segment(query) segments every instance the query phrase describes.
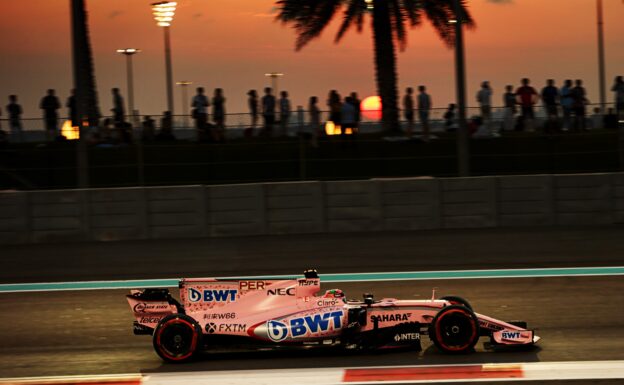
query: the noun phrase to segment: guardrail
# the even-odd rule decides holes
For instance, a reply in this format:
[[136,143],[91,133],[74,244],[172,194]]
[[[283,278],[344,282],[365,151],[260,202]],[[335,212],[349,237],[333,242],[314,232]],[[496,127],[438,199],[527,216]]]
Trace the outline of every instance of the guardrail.
[[0,192],[0,243],[26,243],[92,241],[285,234],[391,231],[434,229],[492,227],[579,225],[600,225],[624,223],[624,173],[512,176],[457,178],[407,178],[354,181],[319,181],[226,185],[35,191],[31,192]]

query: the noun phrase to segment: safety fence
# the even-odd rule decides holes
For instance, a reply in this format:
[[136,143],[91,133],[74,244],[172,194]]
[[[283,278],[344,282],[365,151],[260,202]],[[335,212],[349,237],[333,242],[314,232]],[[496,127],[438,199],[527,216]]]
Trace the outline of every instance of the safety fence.
[[[23,118],[21,122],[22,131],[19,135],[11,131],[11,125],[9,119],[0,119],[0,128],[7,133],[9,142],[42,142],[52,140],[45,132],[45,121],[41,118]],[[226,138],[236,138],[245,137],[245,132],[250,128],[255,128],[255,136],[259,133],[263,123],[261,114],[255,120],[250,113],[226,113],[224,129]],[[283,130],[282,134],[286,136],[296,134],[309,128],[310,120],[309,111],[298,109],[293,111],[284,122],[278,111],[276,117],[277,123]],[[450,117],[445,117],[449,108],[434,108],[429,111],[430,128],[435,132],[441,132],[457,128],[457,111]],[[194,121],[191,115],[175,115],[172,119],[173,136],[179,140],[197,140]],[[154,120],[154,125],[157,130],[161,128],[163,115],[134,115],[125,117],[132,127],[134,137],[138,138],[142,136],[143,121],[147,118]],[[366,133],[380,132],[382,128],[379,121],[380,111],[371,111],[370,114],[361,114],[360,131]],[[600,109],[600,105],[587,105],[587,114],[585,121],[585,128],[604,128],[605,115],[600,112],[591,112],[596,109]],[[505,107],[494,107],[491,112],[490,123],[495,131],[502,130],[505,122],[507,113]],[[58,120],[58,131],[70,139],[74,138],[74,133],[69,117],[61,116]],[[533,126],[537,129],[543,126],[548,121],[546,110],[540,106],[535,106],[535,120]],[[100,122],[100,129],[114,130],[112,117],[101,117]],[[466,109],[467,120],[481,115],[481,110],[477,107],[470,107]],[[414,119],[414,129],[416,133],[422,131],[422,125],[416,112]],[[404,111],[399,111],[400,123],[403,130],[407,129],[408,123],[405,119]],[[330,118],[329,111],[321,111],[320,117],[323,127]],[[519,111],[514,111],[511,125],[514,129],[518,128]],[[559,126],[566,125],[562,120],[563,115],[560,111]],[[215,124],[209,114],[209,124]],[[325,126],[320,129],[325,132]],[[281,128],[276,127],[276,131]]]
[[[445,177],[458,176],[457,138],[454,133],[440,133],[427,144],[421,140],[370,134],[345,137],[336,136],[314,139],[306,136],[275,138],[258,138],[231,140],[221,143],[198,143],[190,141],[160,142],[121,144],[104,144],[87,147],[85,165],[88,187],[113,187],[243,183],[277,181],[316,180],[347,180],[392,177],[428,176]],[[504,133],[501,137],[471,140],[469,158],[471,175],[609,172],[624,170],[624,136],[617,130],[595,130],[577,133],[541,134],[518,132]],[[70,188],[78,187],[79,147],[76,140],[43,144],[21,144],[0,148],[0,189],[28,190]]]

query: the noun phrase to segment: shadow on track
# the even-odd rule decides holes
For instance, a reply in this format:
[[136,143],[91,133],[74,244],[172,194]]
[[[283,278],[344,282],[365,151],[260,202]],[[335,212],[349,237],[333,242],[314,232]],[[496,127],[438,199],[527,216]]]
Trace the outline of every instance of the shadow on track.
[[406,349],[387,351],[361,351],[345,350],[341,348],[321,348],[304,350],[298,349],[262,350],[249,351],[205,352],[199,355],[194,361],[183,364],[174,364],[162,362],[160,366],[152,368],[141,368],[142,373],[173,372],[272,369],[283,369],[337,367],[383,366],[404,365],[431,365],[536,362],[540,361],[538,355],[541,350],[539,346],[524,347],[520,349],[498,349],[494,351],[484,351],[480,349],[472,354],[460,355],[450,355],[442,353],[425,339],[422,352]]

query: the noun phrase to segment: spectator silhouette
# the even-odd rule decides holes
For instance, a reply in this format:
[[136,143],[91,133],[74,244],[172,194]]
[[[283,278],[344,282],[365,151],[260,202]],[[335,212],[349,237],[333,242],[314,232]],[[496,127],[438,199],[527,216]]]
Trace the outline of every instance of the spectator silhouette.
[[287,135],[288,128],[291,114],[291,104],[288,98],[288,91],[281,91],[281,96],[279,100],[280,112],[280,129],[279,136]]
[[113,120],[115,125],[119,127],[123,124],[125,112],[124,103],[123,99],[118,88],[112,88],[111,92],[113,97],[113,107],[111,111],[113,112]]
[[72,127],[75,127],[79,125],[79,120],[77,114],[76,104],[75,89],[70,90],[70,95],[67,100],[65,105],[68,109],[68,115],[71,122]]
[[57,110],[61,107],[60,103],[58,99],[55,95],[55,89],[48,89],[47,94],[40,102],[40,107],[43,111],[44,115],[45,128],[47,141],[51,141],[55,139],[58,133],[58,114]]
[[311,134],[311,143],[313,147],[318,147],[318,139],[321,129],[321,115],[320,110],[317,104],[319,99],[315,96],[311,96],[309,100],[308,110],[309,116],[309,122]]
[[614,92],[615,104],[616,115],[620,118],[624,118],[624,76],[617,76],[614,81],[614,85],[613,85],[611,90]]
[[349,135],[354,139],[356,132],[355,124],[356,126],[356,111],[351,99],[351,97],[345,97],[344,102],[341,107],[341,137],[346,140],[346,136]]
[[341,114],[342,104],[340,96],[336,90],[331,90],[328,97],[327,104],[329,108],[329,120],[333,122],[335,126],[341,126]]
[[449,132],[451,131],[455,131],[457,127],[455,123],[455,113],[456,105],[452,103],[450,105],[449,103],[447,110],[443,116],[444,120],[445,130]]
[[205,91],[203,87],[198,87],[196,90],[197,94],[193,97],[191,105],[192,109],[192,117],[195,121],[195,126],[197,134],[197,139],[199,142],[207,140],[207,134],[208,108],[210,104],[208,98],[204,93]]
[[430,95],[426,93],[426,87],[422,84],[419,88],[419,93],[417,101],[419,114],[419,118],[422,126],[423,136],[423,141],[428,142],[430,138],[430,134],[429,119],[430,111],[432,107],[432,103]]
[[22,107],[17,102],[17,95],[9,95],[9,103],[6,107],[7,115],[8,113],[10,132],[12,137],[14,141],[21,142],[23,141],[22,124],[21,120],[21,116],[23,112]]
[[559,130],[558,112],[559,94],[559,90],[555,85],[555,81],[552,79],[548,79],[545,87],[541,91],[541,96],[544,109],[546,113],[546,121],[544,124],[544,131],[548,133],[555,132]]
[[568,131],[571,127],[571,119],[573,110],[574,100],[572,94],[572,80],[567,79],[564,83],[560,90],[560,102],[562,107],[563,115],[563,122],[562,127],[563,131]]
[[521,86],[516,91],[517,102],[521,107],[522,125],[522,129],[526,131],[534,131],[534,120],[535,116],[533,107],[537,101],[539,97],[535,89],[530,84],[530,80],[524,77],[521,81]]
[[212,100],[213,114],[213,120],[215,123],[215,127],[213,131],[213,140],[216,142],[223,142],[225,138],[225,98],[223,94],[223,90],[220,88],[216,88],[214,91],[214,95]]
[[354,127],[356,131],[360,131],[359,130],[361,119],[361,101],[358,97],[357,93],[356,92],[352,92],[350,96],[351,98],[351,102],[355,109],[355,127]]
[[256,128],[258,120],[258,96],[256,90],[249,90],[247,94],[248,96],[248,105],[251,117],[251,126],[244,130],[244,137],[252,137],[253,133]]
[[602,129],[604,124],[604,115],[603,115],[600,107],[596,107],[593,109],[593,113],[591,116],[589,120],[589,125],[586,129]]
[[272,95],[272,90],[270,87],[266,87],[264,90],[265,95],[261,98],[262,113],[264,121],[264,125],[262,135],[269,137],[272,135],[273,127],[275,120],[275,116],[276,100],[274,95]]
[[157,135],[156,139],[159,141],[171,141],[175,140],[173,133],[173,122],[172,115],[170,111],[164,111],[161,119],[160,126],[160,130]]
[[149,115],[145,115],[142,124],[142,141],[145,142],[151,142],[155,140],[155,121]]
[[491,129],[491,125],[492,95],[492,90],[488,81],[484,81],[481,85],[481,88],[478,92],[476,98],[478,103],[479,103],[482,120],[487,129]]
[[555,119],[558,115],[559,91],[555,85],[555,81],[552,79],[548,79],[545,87],[541,91],[541,96],[544,108],[548,117],[550,118],[554,117]]
[[403,99],[403,107],[404,117],[407,123],[406,134],[408,138],[413,135],[414,123],[414,110],[413,91],[413,87],[407,87]]
[[586,91],[582,84],[583,84],[582,80],[576,79],[574,89],[573,87],[571,91],[571,95],[573,100],[574,124],[574,131],[586,130],[586,106],[588,102],[586,95]]
[[503,95],[504,115],[503,120],[503,131],[510,131],[514,130],[514,120],[516,112],[516,96],[513,90],[513,86],[508,84],[505,88],[505,92]]
[[618,116],[614,108],[609,108],[608,112],[607,113],[604,117],[604,128],[607,129],[617,129],[618,127]]

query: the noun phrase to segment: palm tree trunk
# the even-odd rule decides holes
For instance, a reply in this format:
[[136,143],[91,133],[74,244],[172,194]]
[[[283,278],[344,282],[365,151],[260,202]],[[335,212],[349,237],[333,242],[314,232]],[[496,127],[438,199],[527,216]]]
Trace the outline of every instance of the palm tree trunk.
[[98,103],[95,75],[89,32],[87,12],[85,4],[85,0],[71,0],[72,16],[72,36],[74,79],[74,85],[77,93],[81,94],[82,98],[82,104],[78,103],[77,106],[82,107],[83,116],[87,116],[91,125],[97,124],[100,114]]
[[97,99],[92,53],[90,44],[86,9],[84,0],[71,0],[72,43],[74,84],[76,103],[76,115],[78,116],[80,135],[77,152],[77,185],[81,188],[85,188],[89,186],[88,170],[88,162],[86,144],[86,139],[87,131],[82,123],[87,118],[90,126],[97,125],[99,117],[99,111]]
[[392,36],[392,29],[390,19],[390,12],[387,0],[374,0],[373,19],[373,33],[376,79],[378,92],[382,102],[382,127],[384,132],[395,134],[400,131],[399,123],[398,104],[397,78],[396,65],[396,55],[394,43]]

